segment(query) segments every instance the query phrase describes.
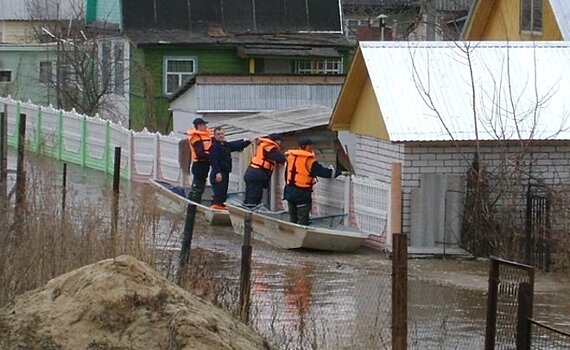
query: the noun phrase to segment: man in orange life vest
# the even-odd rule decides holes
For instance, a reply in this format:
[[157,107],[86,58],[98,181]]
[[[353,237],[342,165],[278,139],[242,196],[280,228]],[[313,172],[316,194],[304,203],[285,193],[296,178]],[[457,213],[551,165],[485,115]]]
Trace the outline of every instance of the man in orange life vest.
[[283,153],[280,149],[281,146],[282,136],[277,134],[271,134],[266,137],[259,138],[255,153],[244,175],[245,187],[245,195],[244,204],[248,207],[254,207],[260,204],[263,196],[263,189],[268,187],[275,164],[281,164],[285,163],[285,157]]
[[210,167],[209,154],[212,142],[212,135],[206,124],[209,123],[201,118],[197,118],[193,120],[194,128],[187,131],[190,147],[192,164],[191,169],[193,177],[191,188],[187,198],[197,203],[201,203],[202,197],[205,187],[206,181]]
[[290,217],[290,221],[302,225],[310,225],[310,215],[312,204],[312,188],[316,181],[316,177],[329,178],[338,176],[332,165],[327,168],[318,163],[314,154],[311,139],[304,138],[299,141],[299,148],[290,150],[285,153],[287,158],[286,179],[286,184],[284,190],[284,199],[287,200]]

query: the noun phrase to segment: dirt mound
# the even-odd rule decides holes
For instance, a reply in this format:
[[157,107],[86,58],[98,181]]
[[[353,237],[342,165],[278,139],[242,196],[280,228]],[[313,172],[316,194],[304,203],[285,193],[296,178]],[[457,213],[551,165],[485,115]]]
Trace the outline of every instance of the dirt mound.
[[246,326],[209,303],[171,283],[147,265],[129,256],[121,256],[83,267],[49,281],[45,287],[22,295],[12,304],[0,309],[0,349],[112,349],[269,349],[267,343]]

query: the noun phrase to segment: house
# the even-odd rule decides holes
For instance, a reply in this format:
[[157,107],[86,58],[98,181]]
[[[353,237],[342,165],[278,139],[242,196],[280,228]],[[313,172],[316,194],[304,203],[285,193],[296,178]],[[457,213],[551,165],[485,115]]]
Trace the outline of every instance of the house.
[[30,100],[37,104],[46,105],[58,103],[57,92],[51,83],[56,77],[57,56],[58,46],[55,42],[48,43],[52,39],[47,35],[56,27],[60,28],[71,20],[78,18],[76,11],[80,11],[82,4],[82,0],[62,0],[46,2],[34,0],[24,1],[0,0],[0,64],[0,95],[5,96],[11,95],[12,98],[25,101]]
[[201,117],[211,122],[235,118],[256,113],[286,110],[298,107],[317,105],[332,108],[336,101],[344,80],[344,75],[315,75],[307,76],[285,75],[198,75],[191,79],[171,96],[170,108],[172,112],[174,133],[183,132],[192,127],[192,120],[197,117]]
[[466,16],[474,0],[439,0],[423,1],[401,0],[342,0],[344,31],[348,38],[360,41],[383,40],[456,40],[461,32],[462,26],[462,21]]
[[[172,130],[172,116],[169,110],[169,99],[194,76],[205,75],[290,75],[302,77],[314,75],[343,75],[348,67],[352,45],[342,34],[339,0],[298,1],[286,0],[269,0],[259,3],[248,1],[225,1],[147,0],[143,2],[132,0],[113,1],[98,1],[88,0],[87,6],[91,27],[105,20],[116,23],[130,44],[130,70],[129,111],[131,126],[136,129],[147,128],[163,131]],[[120,16],[110,14],[100,19],[100,14],[121,10]]]
[[547,41],[570,40],[570,3],[565,0],[476,0],[469,13],[462,35],[462,40],[472,40]]
[[0,44],[0,96],[12,96],[12,98],[26,101],[30,100],[37,104],[45,105],[56,104],[57,97],[56,92],[49,83],[55,75],[57,48],[55,44]]
[[394,161],[402,164],[403,232],[409,235],[411,247],[444,248],[469,240],[463,235],[464,205],[470,186],[466,175],[477,166],[489,176],[484,182],[495,189],[502,185],[504,192],[493,197],[503,206],[497,210],[511,210],[512,217],[524,217],[524,210],[514,204],[524,203],[525,189],[533,184],[560,191],[570,180],[570,133],[569,124],[570,102],[565,93],[570,87],[570,44],[557,42],[361,42],[356,53],[329,123],[348,148],[356,175],[383,182],[390,182],[390,166]]
[[68,24],[70,20],[81,19],[83,11],[83,0],[55,0],[51,1],[31,0],[0,0],[0,35],[0,43],[37,43],[46,39],[47,33],[41,30],[42,27],[47,29]]

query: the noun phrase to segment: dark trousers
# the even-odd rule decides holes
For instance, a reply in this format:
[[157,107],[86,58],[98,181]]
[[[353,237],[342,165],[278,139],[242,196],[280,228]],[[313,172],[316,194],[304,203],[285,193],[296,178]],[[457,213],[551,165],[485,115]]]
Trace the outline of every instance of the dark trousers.
[[272,174],[263,169],[253,168],[249,166],[244,176],[245,188],[245,193],[244,204],[251,205],[258,205],[261,203],[263,195],[263,190],[269,186],[271,175]]
[[193,178],[190,191],[187,198],[197,203],[201,203],[202,199],[202,195],[205,189],[206,182],[210,166],[209,162],[193,162],[192,166],[192,170]]
[[227,194],[229,182],[229,173],[221,172],[222,177],[222,181],[218,183],[219,182],[215,182],[216,174],[210,173],[210,181],[213,191],[212,204],[218,204],[222,205],[227,199]]
[[288,209],[290,217],[290,222],[295,223],[306,226],[310,225],[310,214],[312,206],[311,202],[303,204],[296,204],[292,201],[288,201]]

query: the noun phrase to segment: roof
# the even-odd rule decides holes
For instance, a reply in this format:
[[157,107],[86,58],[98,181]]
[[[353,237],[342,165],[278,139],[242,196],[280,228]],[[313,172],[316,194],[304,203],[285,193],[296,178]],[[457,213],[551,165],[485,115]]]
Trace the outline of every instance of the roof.
[[[417,0],[342,0],[342,6],[361,7],[374,7],[388,9],[403,7],[421,7],[421,2]],[[474,0],[432,0],[431,6],[440,11],[467,11]]]
[[353,44],[345,37],[341,34],[314,33],[292,34],[285,34],[281,33],[273,34],[228,34],[224,36],[211,36],[204,33],[195,33],[185,30],[171,30],[167,31],[155,30],[127,30],[126,35],[132,43],[138,46],[155,46],[159,45],[180,46],[211,44],[231,46],[246,45],[261,45],[265,46],[270,45],[282,47],[294,47],[305,46],[305,50],[309,47],[343,47],[348,50],[353,48]]
[[56,20],[82,18],[84,13],[83,8],[83,4],[84,0],[62,0],[45,2],[41,0],[0,0],[0,20],[21,20],[44,19]]
[[[391,141],[432,141],[475,140],[477,125],[479,140],[514,139],[570,139],[570,130],[568,122],[570,103],[566,93],[570,88],[570,43],[560,42],[361,42],[331,119],[333,129],[340,129],[342,117],[338,111],[343,110],[347,115],[348,98],[344,98],[346,86],[354,86],[354,81],[369,77],[375,99]],[[474,123],[473,100],[477,114],[477,123]],[[468,63],[466,49],[470,52],[471,68]],[[471,84],[470,67],[475,84]],[[358,68],[353,75],[354,66]],[[351,107],[353,114],[356,107]]]
[[557,22],[562,36],[565,41],[570,41],[570,1],[566,0],[550,0],[550,4],[554,13]]
[[241,0],[222,1],[202,0],[122,0],[122,6],[124,29],[133,29],[188,30],[195,32],[206,32],[214,26],[221,27],[226,33],[267,33],[286,32],[290,33],[301,32],[342,32],[340,8],[340,0],[313,0],[309,1],[289,0],[265,0],[261,1]]
[[332,109],[327,107],[319,106],[306,106],[289,109],[251,115],[222,121],[218,123],[212,122],[207,126],[212,129],[218,126],[223,127],[226,136],[228,140],[233,140],[242,138],[251,139],[273,133],[284,134],[321,127],[327,126],[329,121]]
[[[545,0],[549,2],[554,14],[554,16],[564,41],[570,41],[570,1],[566,0]],[[473,21],[476,16],[480,16],[485,23],[488,17],[489,19],[489,11],[496,0],[474,0],[468,15],[467,20],[463,28],[462,38],[465,38],[472,29]]]

